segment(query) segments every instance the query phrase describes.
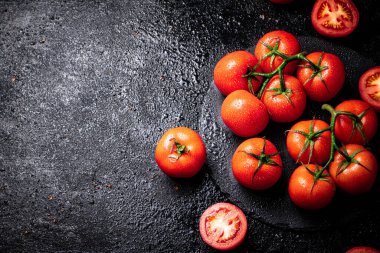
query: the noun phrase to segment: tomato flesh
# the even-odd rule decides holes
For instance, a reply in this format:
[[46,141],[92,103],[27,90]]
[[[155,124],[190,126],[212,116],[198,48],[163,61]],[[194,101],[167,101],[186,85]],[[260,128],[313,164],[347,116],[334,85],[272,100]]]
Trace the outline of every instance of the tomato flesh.
[[368,70],[360,77],[359,82],[359,88],[360,94],[362,99],[372,106],[376,111],[380,112],[380,66],[378,66]]

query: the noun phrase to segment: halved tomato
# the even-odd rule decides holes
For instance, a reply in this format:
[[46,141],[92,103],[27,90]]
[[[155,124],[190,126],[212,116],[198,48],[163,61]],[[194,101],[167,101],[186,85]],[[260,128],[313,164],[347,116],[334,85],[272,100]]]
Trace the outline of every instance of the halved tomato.
[[218,250],[230,250],[235,248],[240,245],[243,241],[247,231],[247,222],[246,217],[242,210],[233,204],[221,202],[213,205],[206,209],[202,215],[200,219],[199,226],[201,236],[204,242],[210,246]]
[[333,37],[343,37],[348,35],[353,32],[356,28],[358,24],[359,20],[359,13],[354,3],[350,0],[317,0],[314,5],[311,16],[312,23],[317,32],[324,36]]
[[368,70],[360,77],[359,82],[359,88],[360,94],[362,99],[372,106],[376,111],[380,112],[380,66],[376,66]]

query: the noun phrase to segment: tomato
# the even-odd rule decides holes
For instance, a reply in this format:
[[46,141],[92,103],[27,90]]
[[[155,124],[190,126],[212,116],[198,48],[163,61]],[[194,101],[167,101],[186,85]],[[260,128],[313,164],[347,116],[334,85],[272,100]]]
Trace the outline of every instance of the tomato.
[[261,98],[262,101],[266,106],[271,120],[278,122],[290,122],[295,120],[301,116],[305,109],[306,105],[306,94],[302,85],[297,78],[288,75],[284,75],[285,86],[286,90],[285,92],[281,93],[280,88],[280,80],[278,75],[275,75],[269,82]]
[[[255,49],[255,55],[259,60],[264,58],[271,50],[266,46],[275,47],[278,42],[278,51],[286,55],[286,56],[290,56],[298,53],[301,51],[301,47],[296,37],[289,33],[281,30],[277,30],[268,33],[263,36],[258,42]],[[267,73],[271,72],[277,68],[283,61],[282,57],[273,55],[267,58],[262,61],[260,65],[263,72]],[[290,61],[286,66],[283,71],[283,73],[288,74],[292,74],[295,70],[299,61]]]
[[357,144],[350,144],[340,149],[347,155],[348,159],[345,159],[343,155],[336,151],[334,155],[334,161],[330,164],[329,169],[330,174],[339,188],[349,193],[354,194],[361,194],[366,192],[370,190],[374,183],[376,178],[377,172],[377,160],[375,156],[369,151],[362,146]]
[[361,246],[357,246],[352,248],[345,252],[348,253],[380,253],[377,249],[371,247]]
[[199,222],[199,227],[201,236],[204,242],[210,246],[218,250],[230,250],[235,248],[240,245],[243,241],[247,231],[247,221],[245,216],[241,209],[234,205],[229,203],[225,203],[221,202],[213,205],[206,209],[202,215]]
[[236,135],[243,137],[248,137],[256,135],[264,130],[269,122],[269,118],[267,110],[265,106],[259,99],[249,92],[244,90],[237,90],[228,95],[223,102],[221,109],[221,115],[222,119],[226,126],[232,130]]
[[277,182],[281,176],[282,172],[282,161],[274,144],[267,140],[262,138],[251,138],[241,143],[236,150],[232,158],[232,171],[234,176],[239,183],[248,188],[255,190],[261,190],[269,188]]
[[306,56],[307,60],[308,59],[318,66],[318,69],[313,69],[309,63],[305,62],[301,63],[297,70],[297,77],[303,85],[309,98],[314,101],[323,102],[330,100],[336,96],[343,86],[345,79],[345,70],[344,65],[340,59],[336,56],[330,53],[315,52]]
[[372,106],[377,112],[380,112],[380,66],[378,66],[368,70],[360,77],[359,82],[359,88],[360,94],[362,99]]
[[294,0],[269,0],[273,3],[278,4],[286,4],[294,2]]
[[309,163],[316,163],[320,165],[324,164],[329,160],[331,148],[331,131],[326,131],[318,134],[318,131],[329,128],[329,125],[325,122],[321,120],[307,120],[305,121],[301,121],[293,125],[289,132],[288,132],[286,141],[287,149],[291,157],[298,163],[308,164]]
[[[348,100],[339,104],[334,110],[341,111],[346,111],[351,112],[358,116],[362,114],[361,120],[359,122],[355,123],[357,127],[354,126],[353,121],[348,117],[350,116],[342,115],[337,116],[337,118],[334,130],[337,138],[340,141],[344,144],[352,143],[365,145],[367,139],[368,142],[373,138],[377,131],[377,116],[374,110],[366,102],[359,100]],[[360,134],[360,127],[361,123],[363,126],[363,132],[366,138],[362,138],[364,137]]]
[[197,174],[203,165],[206,159],[206,151],[204,143],[200,136],[194,130],[184,127],[178,127],[176,128],[172,128],[165,132],[164,134],[158,142],[155,152],[155,159],[160,169],[169,176],[181,178],[188,178]]
[[358,24],[359,20],[359,13],[354,3],[350,0],[317,0],[314,5],[311,15],[312,24],[317,32],[324,36],[331,37],[343,37],[348,35],[352,33],[356,28]]
[[[249,85],[248,78],[242,76],[248,73],[257,65],[258,61],[255,56],[250,53],[246,51],[236,51],[226,55],[219,60],[216,65],[214,69],[214,80],[215,84],[218,89],[223,95],[227,95],[236,90],[250,90]],[[257,76],[255,78],[251,78],[252,90],[253,92],[257,92],[260,87],[260,85],[263,77]],[[254,72],[262,72],[260,67],[258,65]]]
[[312,164],[308,164],[306,165],[302,165],[295,169],[291,176],[289,180],[289,185],[288,189],[289,195],[293,203],[302,208],[312,210],[317,210],[326,207],[330,203],[333,198],[335,194],[335,185],[333,179],[329,175],[325,169],[318,179],[316,179],[316,174],[320,173],[322,167]]

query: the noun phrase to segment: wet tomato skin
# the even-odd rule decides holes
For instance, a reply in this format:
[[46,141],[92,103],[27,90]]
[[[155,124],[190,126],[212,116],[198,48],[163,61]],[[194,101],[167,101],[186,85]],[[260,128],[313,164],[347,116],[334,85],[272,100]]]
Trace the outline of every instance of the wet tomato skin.
[[360,94],[362,99],[372,106],[377,112],[380,112],[380,66],[376,66],[368,70],[364,73],[362,75],[359,80],[359,88]]
[[204,242],[210,246],[218,250],[224,251],[233,249],[237,247],[242,243],[247,232],[247,222],[246,217],[242,210],[236,206],[229,203],[221,202],[213,205],[206,209],[202,215],[199,222],[199,228],[201,236]]

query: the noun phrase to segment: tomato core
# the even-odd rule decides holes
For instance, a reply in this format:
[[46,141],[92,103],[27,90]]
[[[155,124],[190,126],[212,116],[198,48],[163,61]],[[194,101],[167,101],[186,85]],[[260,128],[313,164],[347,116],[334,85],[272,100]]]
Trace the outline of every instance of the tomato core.
[[206,219],[206,232],[208,236],[213,237],[213,240],[219,243],[224,243],[235,238],[240,228],[241,223],[236,212],[229,210],[225,208],[221,208],[217,210],[209,214],[209,215]]

